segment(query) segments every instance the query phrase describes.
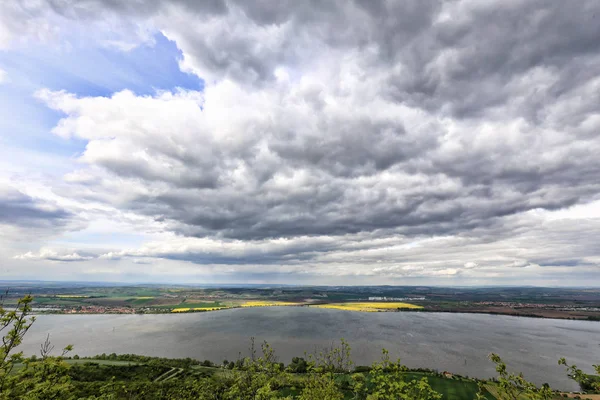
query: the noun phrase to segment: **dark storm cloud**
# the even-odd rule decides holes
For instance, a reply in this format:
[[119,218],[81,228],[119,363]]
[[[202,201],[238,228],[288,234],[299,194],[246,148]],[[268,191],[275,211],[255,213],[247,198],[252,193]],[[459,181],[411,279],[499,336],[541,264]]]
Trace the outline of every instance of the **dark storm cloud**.
[[68,211],[35,199],[25,194],[15,190],[9,190],[7,191],[0,191],[0,224],[4,224],[13,225],[22,228],[48,228],[50,229],[63,227],[70,223],[74,215]]
[[[181,66],[211,81],[201,104],[187,114],[164,111],[165,118],[174,114],[173,127],[166,124],[156,128],[147,109],[147,124],[128,108],[138,100],[132,95],[113,109],[109,98],[100,106],[112,111],[110,122],[104,119],[82,99],[80,108],[47,102],[67,114],[66,120],[96,121],[92,134],[81,133],[85,123],[69,132],[91,140],[84,160],[107,171],[106,181],[124,179],[131,183],[107,195],[102,187],[95,193],[101,199],[166,222],[172,230],[186,235],[252,239],[322,235],[338,236],[350,233],[386,231],[416,236],[458,234],[497,224],[504,218],[535,209],[554,210],[593,200],[600,192],[599,130],[600,86],[600,25],[596,21],[600,5],[596,0],[571,3],[539,1],[483,2],[451,1],[337,1],[245,1],[211,2],[203,10],[192,4],[139,2],[140,9],[117,2],[89,1],[80,7],[99,7],[107,12],[149,18],[175,42],[185,55]],[[236,88],[240,104],[234,96],[223,99],[227,83]],[[278,68],[288,69],[289,83],[278,82]],[[217,111],[224,114],[204,127],[204,119]],[[101,149],[111,140],[120,153]],[[256,113],[240,106],[245,103],[256,105]],[[107,132],[102,140],[96,140],[98,132]],[[68,4],[55,2],[54,9]]]
[[[546,88],[532,82],[527,84],[527,101],[519,112],[522,116],[539,122],[543,108],[548,102],[578,87],[594,76],[587,71],[587,63],[598,58],[600,24],[595,23],[600,7],[595,1],[583,2],[577,7],[561,2],[528,1],[524,2],[446,2],[442,8],[435,8],[437,21],[417,19],[419,28],[426,28],[425,32],[407,37],[399,36],[398,26],[384,22],[375,43],[380,52],[375,62],[385,63],[389,66],[402,65],[398,72],[390,74],[387,92],[394,100],[461,118],[482,117],[489,108],[504,105],[518,94],[515,80],[524,79],[537,70],[548,70],[557,73],[558,79]],[[405,4],[401,3],[396,12],[387,11],[382,18],[386,21],[395,21]],[[440,18],[447,11],[449,15]]]
[[[58,14],[71,18],[85,18],[96,19],[99,17],[98,13],[113,12],[118,14],[137,17],[142,16],[150,16],[158,12],[164,7],[169,5],[159,0],[128,1],[108,0],[86,0],[76,1],[54,0],[45,0],[52,10]],[[182,6],[187,10],[193,12],[208,15],[224,13],[227,8],[224,0],[205,0],[201,1],[185,0],[173,0],[168,3],[177,6]]]
[[198,264],[236,265],[250,265],[287,264],[313,260],[316,253],[311,251],[311,254],[294,254],[287,257],[278,253],[258,254],[244,254],[237,257],[229,256],[225,254],[212,254],[190,253],[181,254],[173,253],[160,254],[159,257],[172,260],[187,261]]

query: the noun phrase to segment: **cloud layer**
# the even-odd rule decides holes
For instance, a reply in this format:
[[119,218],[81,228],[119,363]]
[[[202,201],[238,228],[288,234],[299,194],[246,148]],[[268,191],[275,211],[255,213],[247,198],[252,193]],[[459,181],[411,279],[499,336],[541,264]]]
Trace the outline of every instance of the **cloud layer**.
[[[575,267],[581,276],[598,276],[599,256],[592,239],[600,230],[600,220],[595,212],[600,192],[600,94],[600,26],[595,20],[600,4],[584,0],[576,6],[542,1],[367,1],[299,2],[227,1],[162,3],[148,0],[133,7],[109,1],[89,0],[75,4],[63,1],[3,7],[12,22],[5,22],[0,41],[5,49],[36,38],[63,44],[68,33],[90,26],[81,40],[126,51],[135,46],[151,46],[153,32],[161,32],[181,49],[180,68],[205,80],[204,91],[176,88],[144,96],[125,90],[103,97],[38,88],[34,97],[62,115],[51,132],[66,140],[83,140],[86,149],[76,158],[81,166],[52,184],[52,194],[72,205],[72,210],[42,211],[14,197],[0,203],[0,222],[23,225],[43,219],[58,226],[71,217],[100,218],[126,214],[132,227],[152,237],[141,245],[96,250],[63,248],[56,242],[49,248],[16,254],[14,260],[90,261],[174,260],[212,271],[239,271],[249,276],[280,272],[339,278],[370,276],[373,282],[416,277],[435,284],[440,277],[463,277],[467,282],[484,283],[521,276],[534,282],[556,282]],[[574,206],[587,211],[573,214]]]

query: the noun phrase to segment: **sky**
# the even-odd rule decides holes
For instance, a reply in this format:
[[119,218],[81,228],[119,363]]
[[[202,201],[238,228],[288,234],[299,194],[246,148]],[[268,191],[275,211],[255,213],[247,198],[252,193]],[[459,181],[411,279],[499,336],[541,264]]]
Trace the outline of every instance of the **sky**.
[[492,285],[599,286],[600,277],[600,1],[571,2],[536,0],[309,0],[210,0],[206,1],[18,0],[0,2],[0,279],[175,283],[269,283],[339,285]]

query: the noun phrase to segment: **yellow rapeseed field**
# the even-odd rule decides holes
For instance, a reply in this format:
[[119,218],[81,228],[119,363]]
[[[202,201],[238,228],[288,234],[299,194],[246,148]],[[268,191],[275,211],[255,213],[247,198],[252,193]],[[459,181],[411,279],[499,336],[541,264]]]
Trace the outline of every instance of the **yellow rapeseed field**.
[[328,304],[312,305],[311,307],[334,309],[353,311],[369,312],[388,311],[395,310],[400,308],[420,309],[424,307],[408,303],[396,302],[358,302],[356,303],[334,303]]
[[242,304],[241,303],[241,307],[255,307],[276,306],[290,306],[299,305],[299,303],[288,302],[278,301],[248,301]]
[[176,308],[171,311],[171,312],[176,313],[186,312],[195,311],[200,311],[198,310],[205,311],[212,311],[226,309],[230,307],[223,306],[225,307],[221,307],[201,308]]

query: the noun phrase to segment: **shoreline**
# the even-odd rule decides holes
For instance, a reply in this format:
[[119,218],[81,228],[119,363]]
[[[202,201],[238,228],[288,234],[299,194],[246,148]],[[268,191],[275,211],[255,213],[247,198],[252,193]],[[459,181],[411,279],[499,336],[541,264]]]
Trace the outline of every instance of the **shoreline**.
[[372,310],[343,309],[332,307],[310,307],[318,304],[301,304],[293,305],[290,304],[286,305],[252,306],[239,306],[225,307],[218,309],[199,309],[175,312],[171,310],[157,311],[150,311],[134,309],[130,312],[123,312],[106,310],[105,312],[71,312],[54,310],[46,312],[38,310],[32,313],[35,315],[134,315],[176,315],[215,312],[237,309],[277,307],[302,307],[361,313],[400,313],[404,312],[415,313],[440,313],[463,314],[481,314],[528,318],[593,322],[600,322],[600,317],[590,316],[587,318],[579,318],[566,315],[564,316],[547,316],[535,314],[478,310],[445,309],[409,308],[404,309]]

